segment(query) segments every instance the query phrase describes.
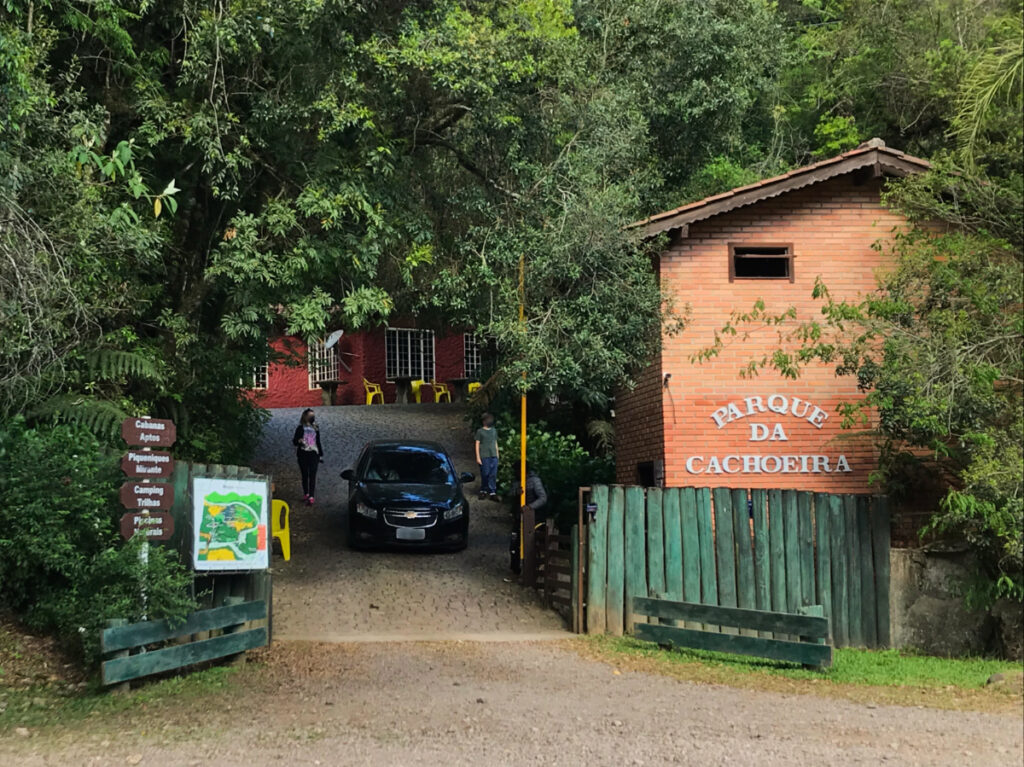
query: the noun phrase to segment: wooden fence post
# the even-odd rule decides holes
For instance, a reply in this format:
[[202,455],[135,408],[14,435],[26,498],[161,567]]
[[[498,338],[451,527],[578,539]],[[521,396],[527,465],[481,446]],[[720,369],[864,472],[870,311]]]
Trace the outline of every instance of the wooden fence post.
[[604,485],[592,487],[591,498],[596,507],[595,517],[587,524],[586,565],[587,576],[585,601],[586,605],[586,632],[590,634],[604,634],[606,630],[607,543],[607,528],[609,516],[609,488]]
[[[227,658],[227,664],[234,666],[241,666],[245,664],[245,651]],[[241,596],[228,596],[223,599],[223,606],[227,607],[241,604],[246,600]],[[239,631],[243,628],[244,623],[227,626],[223,629],[223,634],[231,634]]]
[[[121,694],[125,694],[129,692],[131,688],[131,681],[126,681],[113,685],[109,688],[112,693]],[[107,628],[113,628],[128,625],[127,619],[109,619],[106,623]],[[111,653],[106,656],[109,659],[122,658],[127,657],[130,653],[130,649],[126,648]]]
[[523,559],[521,576],[523,585],[533,589],[536,585],[537,567],[537,560],[535,534],[535,517],[534,510],[528,506],[521,507],[522,523],[523,547]]

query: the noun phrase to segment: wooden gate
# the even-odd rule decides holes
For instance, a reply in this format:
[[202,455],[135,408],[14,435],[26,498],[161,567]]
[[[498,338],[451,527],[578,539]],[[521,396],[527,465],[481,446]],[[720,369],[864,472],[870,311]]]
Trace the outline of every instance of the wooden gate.
[[891,643],[889,616],[889,514],[886,497],[823,494],[791,490],[621,487],[597,486],[590,489],[592,515],[581,512],[581,523],[586,523],[585,590],[585,628],[587,632],[621,635],[646,616],[627,613],[633,599],[647,597],[793,614],[818,603],[831,624],[833,646],[889,647]]

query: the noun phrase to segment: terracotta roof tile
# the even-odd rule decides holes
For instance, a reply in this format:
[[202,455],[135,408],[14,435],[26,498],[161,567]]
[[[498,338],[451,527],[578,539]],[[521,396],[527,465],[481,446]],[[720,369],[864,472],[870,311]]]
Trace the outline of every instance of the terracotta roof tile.
[[629,228],[646,227],[645,237],[673,229],[806,186],[871,165],[878,165],[883,172],[896,175],[927,170],[931,166],[927,161],[887,147],[880,139],[872,139],[854,150],[748,185],[735,188],[727,192],[708,197],[630,224]]

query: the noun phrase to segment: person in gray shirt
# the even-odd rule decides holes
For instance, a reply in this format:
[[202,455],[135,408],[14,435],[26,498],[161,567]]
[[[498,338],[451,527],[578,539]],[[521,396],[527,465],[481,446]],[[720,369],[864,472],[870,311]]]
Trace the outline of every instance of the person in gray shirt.
[[496,488],[496,480],[499,457],[497,430],[494,426],[494,417],[489,413],[484,413],[482,417],[482,427],[476,430],[475,443],[476,459],[480,469],[481,480],[479,498],[483,499],[488,497],[493,501],[499,501]]

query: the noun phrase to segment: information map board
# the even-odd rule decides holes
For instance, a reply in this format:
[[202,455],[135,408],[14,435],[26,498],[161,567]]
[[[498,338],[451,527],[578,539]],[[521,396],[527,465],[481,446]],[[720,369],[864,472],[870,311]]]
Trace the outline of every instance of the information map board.
[[196,571],[244,571],[269,568],[269,486],[266,480],[253,480],[197,477],[193,479],[192,491],[193,507],[193,566]]

